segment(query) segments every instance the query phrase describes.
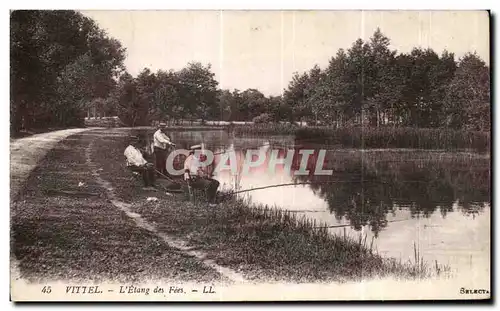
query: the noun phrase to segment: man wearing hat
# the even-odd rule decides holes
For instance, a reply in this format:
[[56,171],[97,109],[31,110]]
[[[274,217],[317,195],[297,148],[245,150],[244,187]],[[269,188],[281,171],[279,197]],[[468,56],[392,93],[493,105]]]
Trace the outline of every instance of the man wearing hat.
[[166,134],[166,123],[160,123],[159,128],[153,135],[153,141],[156,169],[159,172],[164,175],[167,175],[166,163],[168,148],[171,147],[175,147],[175,144],[171,142],[170,138]]
[[209,171],[207,166],[203,166],[200,164],[206,160],[206,156],[201,153],[202,145],[195,145],[190,148],[189,156],[186,159],[184,163],[184,178],[190,185],[192,187],[196,189],[202,189],[206,192],[208,203],[209,201],[210,206],[215,206],[216,200],[217,191],[220,184],[217,180],[213,179]]

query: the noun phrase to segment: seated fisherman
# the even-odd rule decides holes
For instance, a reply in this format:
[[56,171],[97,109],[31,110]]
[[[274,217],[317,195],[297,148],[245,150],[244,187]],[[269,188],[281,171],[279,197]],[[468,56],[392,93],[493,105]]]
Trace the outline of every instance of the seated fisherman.
[[127,167],[133,171],[141,174],[146,188],[147,189],[155,186],[155,173],[154,164],[149,162],[145,158],[145,152],[141,150],[141,146],[140,139],[136,139],[125,149],[124,153],[127,163]]
[[210,206],[216,206],[216,197],[218,188],[220,184],[216,179],[212,179],[207,166],[203,167],[199,164],[203,161],[202,157],[204,156],[200,151],[196,152],[197,150],[201,150],[201,145],[195,145],[197,146],[192,146],[189,155],[186,159],[184,163],[184,179],[190,183],[191,187],[198,189],[203,189],[205,192]]

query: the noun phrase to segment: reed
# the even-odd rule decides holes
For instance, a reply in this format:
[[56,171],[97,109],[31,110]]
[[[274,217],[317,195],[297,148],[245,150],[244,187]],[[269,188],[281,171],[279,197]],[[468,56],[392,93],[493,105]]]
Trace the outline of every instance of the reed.
[[322,127],[300,127],[295,125],[285,124],[260,124],[254,125],[238,126],[234,128],[234,133],[239,136],[250,135],[295,135],[296,140],[354,148],[403,148],[426,149],[439,149],[450,150],[465,149],[474,150],[480,152],[489,152],[491,145],[491,139],[490,132],[468,131],[439,128],[382,127],[371,128],[363,127],[346,127],[342,128]]
[[[279,250],[273,250],[282,255],[278,257],[274,256],[274,260],[283,264],[290,264],[292,258],[320,270],[332,270],[331,264],[335,264],[344,267],[349,267],[349,276],[372,277],[393,276],[404,279],[424,278],[441,275],[443,271],[450,271],[449,267],[440,265],[436,261],[435,265],[428,264],[421,255],[414,242],[414,260],[406,262],[396,261],[391,258],[384,258],[374,251],[374,238],[369,242],[366,234],[355,237],[347,235],[345,228],[343,234],[330,233],[326,224],[304,216],[300,217],[295,213],[266,205],[250,205],[244,200],[236,200],[226,203],[225,207],[248,215],[246,219],[253,219],[251,232],[257,233],[258,239],[265,240],[276,240],[268,243],[275,246],[280,245]],[[253,249],[253,254],[260,254],[263,250]],[[252,233],[248,233],[243,235],[247,237]],[[267,249],[266,253],[273,251]],[[357,265],[352,263],[357,261]]]
[[263,124],[241,125],[235,126],[233,129],[234,134],[239,136],[248,135],[295,135],[300,126],[284,123],[271,123],[269,124]]

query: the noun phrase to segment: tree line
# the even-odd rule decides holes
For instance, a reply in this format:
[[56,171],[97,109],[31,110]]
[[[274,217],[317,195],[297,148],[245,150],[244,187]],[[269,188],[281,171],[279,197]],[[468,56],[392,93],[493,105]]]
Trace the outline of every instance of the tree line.
[[[451,128],[486,131],[490,130],[490,69],[478,55],[469,53],[457,61],[453,53],[445,51],[439,55],[431,49],[414,48],[410,53],[399,53],[389,48],[390,41],[378,28],[367,43],[358,38],[347,51],[340,49],[324,70],[317,66],[302,74],[296,73],[281,96],[266,96],[257,89],[237,90],[220,89],[210,68],[199,63],[191,63],[183,70],[152,73],[146,67],[135,80],[127,74],[114,101],[127,117],[121,118],[139,120],[139,124],[147,124],[153,119],[171,119],[176,120],[191,119],[234,121],[252,121],[260,123],[285,121],[290,122],[304,121],[309,123],[341,127],[363,124],[367,126],[404,126],[430,128]],[[139,118],[135,119],[136,111],[142,111]],[[130,104],[138,109],[129,109]],[[131,88],[135,91],[126,93]]]
[[389,126],[438,127],[490,130],[490,68],[475,54],[468,54],[457,61],[453,53],[445,51],[439,56],[431,49],[414,48],[410,53],[398,53],[390,48],[390,41],[378,28],[368,42],[357,39],[347,51],[340,49],[325,69],[315,66],[305,73],[295,73],[287,88],[278,96],[266,96],[257,89],[237,90],[221,89],[210,64],[190,63],[180,70],[159,70],[155,73],[146,67],[135,77],[126,71],[124,65],[126,50],[118,40],[110,37],[91,19],[75,11],[12,11],[11,19],[11,133],[28,128],[60,126],[80,126],[90,107],[98,110],[99,115],[118,116],[123,123],[130,126],[149,125],[154,121],[202,120],[249,121],[260,123],[305,121],[309,123],[341,127],[363,124],[369,126]]
[[154,121],[162,120],[174,122],[185,120],[195,120],[250,121],[255,120],[270,121],[280,121],[282,117],[282,100],[280,96],[266,96],[256,89],[249,89],[242,91],[236,89],[232,91],[220,89],[210,64],[204,65],[198,62],[191,62],[183,69],[176,71],[172,70],[168,71],[158,70],[155,74],[145,67],[134,79],[128,72],[120,77],[117,87],[108,100],[108,105],[115,108],[114,112],[119,116],[122,121],[131,126],[140,125],[147,125]]
[[390,41],[378,28],[368,42],[357,39],[347,51],[340,49],[335,56],[331,58],[326,69],[322,70],[317,66],[302,74],[296,73],[283,95],[283,102],[293,110],[292,117],[316,123],[331,124],[341,127],[350,124],[364,123],[371,126],[382,126],[386,125],[434,128],[439,127],[490,130],[490,69],[476,54],[468,53],[457,62],[453,53],[445,51],[439,56],[431,49],[414,48],[410,53],[399,53],[390,49]]

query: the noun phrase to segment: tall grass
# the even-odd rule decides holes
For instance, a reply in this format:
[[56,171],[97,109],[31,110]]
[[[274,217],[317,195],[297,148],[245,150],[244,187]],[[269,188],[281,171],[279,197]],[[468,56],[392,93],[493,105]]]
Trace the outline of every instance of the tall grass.
[[[416,249],[414,261],[389,258],[382,258],[373,247],[374,240],[368,241],[367,236],[361,234],[357,237],[344,234],[333,234],[328,229],[328,225],[305,216],[299,216],[295,213],[266,205],[255,205],[244,199],[234,199],[224,203],[218,211],[216,229],[219,240],[227,234],[228,241],[237,233],[239,242],[247,251],[251,250],[252,257],[258,262],[279,266],[291,266],[300,265],[304,269],[320,278],[329,279],[328,275],[335,271],[335,278],[360,279],[375,277],[393,277],[401,279],[418,279],[441,275],[445,271],[449,272],[449,267],[438,264],[428,264]],[[236,219],[245,220],[243,225],[237,225],[237,231],[227,225],[233,223]],[[258,241],[258,245],[254,245],[248,241]],[[267,258],[270,254],[274,254],[271,258]],[[266,250],[261,249],[266,244]]]
[[168,131],[200,131],[221,130],[226,130],[227,126],[221,125],[191,125],[193,126],[187,125],[171,125],[166,127],[167,132]]
[[402,128],[396,127],[363,128],[359,127],[334,129],[315,127],[317,128],[301,128],[296,131],[296,139],[306,139],[317,138],[321,142],[325,141],[329,144],[336,144],[349,147],[362,148],[404,148],[427,149],[444,149],[448,150],[465,149],[472,149],[478,151],[488,151],[490,148],[490,132],[467,131],[463,131],[447,129]]
[[235,135],[241,135],[239,136],[248,135],[295,135],[296,131],[300,128],[299,126],[287,123],[272,123],[270,124],[262,124],[244,125],[240,125],[234,126],[233,131]]
[[336,145],[344,147],[359,148],[404,148],[427,149],[443,149],[447,150],[468,149],[474,150],[480,152],[488,152],[490,148],[491,137],[489,132],[469,131],[446,129],[411,128],[407,127],[378,127],[374,128],[362,127],[348,127],[342,128],[320,127],[303,127],[287,124],[262,124],[264,125],[241,126],[235,127],[234,132],[237,135],[261,135],[272,134],[295,135],[297,140],[305,140],[309,142],[316,142],[324,144]]

